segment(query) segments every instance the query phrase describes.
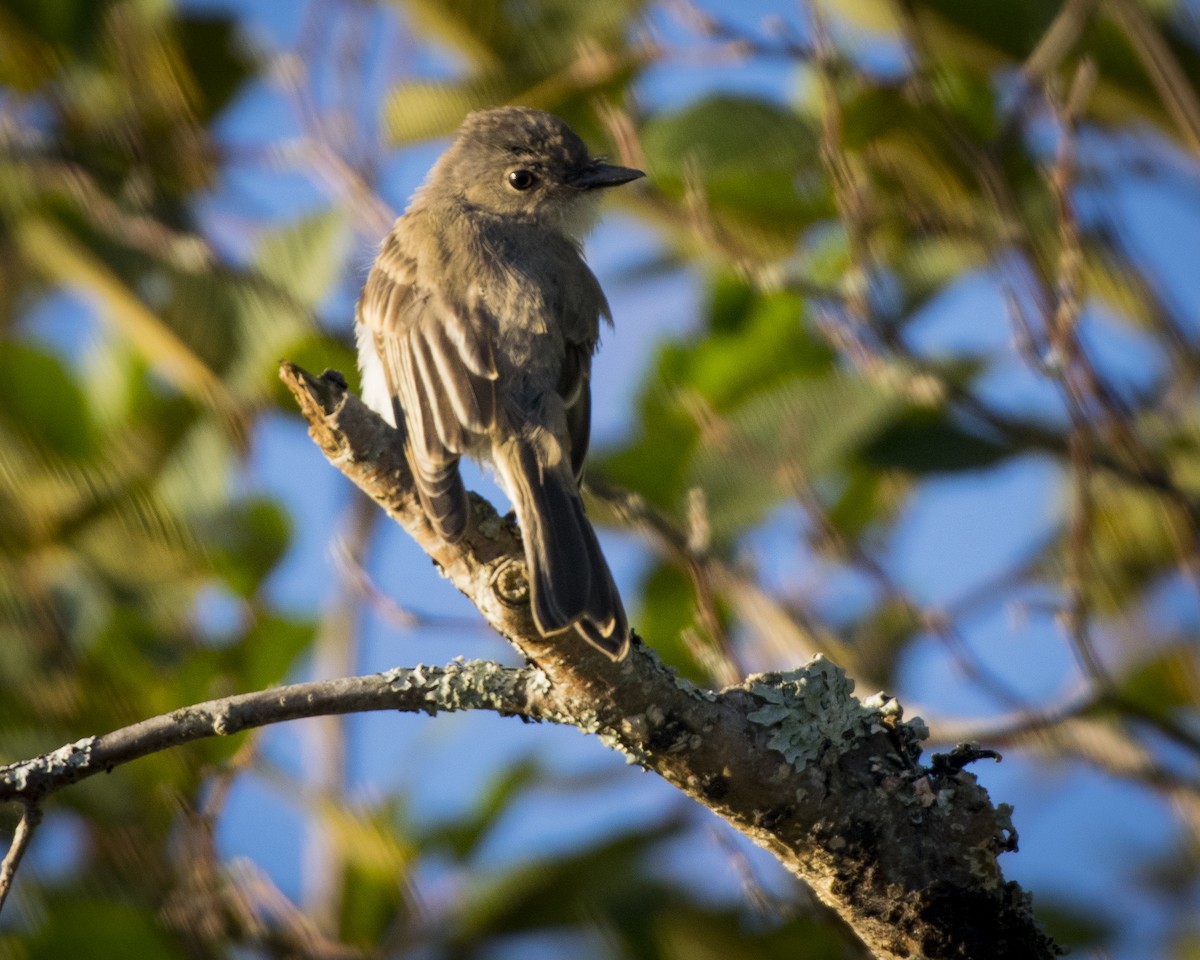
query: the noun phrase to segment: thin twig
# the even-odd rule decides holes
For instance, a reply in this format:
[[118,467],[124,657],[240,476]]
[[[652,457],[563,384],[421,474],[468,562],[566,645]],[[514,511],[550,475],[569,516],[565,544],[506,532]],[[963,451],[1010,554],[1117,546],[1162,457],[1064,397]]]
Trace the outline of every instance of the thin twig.
[[1176,124],[1181,135],[1193,152],[1200,152],[1200,102],[1190,82],[1167,42],[1153,20],[1136,0],[1108,0],[1107,7],[1126,34],[1141,64],[1154,86],[1166,110]]
[[740,58],[780,59],[803,62],[815,57],[814,47],[795,35],[782,18],[772,18],[765,21],[769,37],[752,36],[697,6],[689,0],[668,0],[662,5],[681,25],[700,36],[716,42],[728,55]]
[[588,481],[586,490],[616,513],[626,525],[641,530],[660,551],[688,567],[699,565],[702,576],[711,589],[726,596],[745,622],[756,630],[763,642],[774,646],[790,658],[822,653],[839,663],[854,665],[853,651],[828,630],[773,597],[751,578],[710,552],[696,553],[689,549],[688,533],[672,519],[637,494],[593,478]]
[[[344,856],[332,839],[325,823],[318,818],[308,818],[303,853],[301,901],[317,928],[333,930],[341,913],[345,879]],[[354,596],[356,591],[350,577],[342,574],[335,586],[334,595],[322,617],[313,648],[313,673],[315,678],[349,675],[355,671],[358,657],[361,610]],[[307,725],[305,774],[308,784],[334,798],[341,797],[346,785],[346,721],[342,716],[329,715]],[[335,542],[352,568],[360,569],[384,514],[369,499],[356,490],[352,492],[343,531]]]
[[1095,682],[1111,688],[1112,680],[1094,648],[1090,627],[1090,592],[1093,588],[1091,556],[1094,509],[1092,466],[1096,439],[1089,412],[1090,401],[1096,392],[1078,339],[1078,326],[1084,304],[1080,229],[1073,198],[1079,119],[1096,81],[1095,65],[1087,59],[1078,68],[1066,100],[1056,106],[1060,129],[1056,159],[1046,178],[1054,205],[1060,248],[1056,301],[1049,317],[1050,346],[1054,359],[1048,366],[1060,386],[1069,417],[1068,452],[1070,471],[1071,504],[1064,584],[1068,600],[1064,617],[1067,634],[1083,671]]
[[1046,80],[1066,57],[1078,41],[1091,20],[1099,0],[1066,0],[1022,66],[1022,71],[1030,82],[1030,89],[1034,89]]
[[14,880],[16,872],[30,844],[34,833],[42,818],[41,806],[33,802],[25,802],[23,806],[22,814],[16,828],[8,851],[0,865],[0,912],[2,910]]
[[839,216],[848,240],[849,266],[841,285],[840,311],[846,323],[841,326],[827,324],[840,340],[841,351],[847,354],[858,369],[868,371],[879,369],[881,362],[874,341],[873,306],[871,292],[876,272],[876,259],[872,247],[870,227],[871,203],[866,177],[843,148],[843,113],[838,87],[837,52],[820,12],[814,5],[810,10],[815,55],[813,59],[817,74],[821,99],[821,133],[819,154],[828,177]]

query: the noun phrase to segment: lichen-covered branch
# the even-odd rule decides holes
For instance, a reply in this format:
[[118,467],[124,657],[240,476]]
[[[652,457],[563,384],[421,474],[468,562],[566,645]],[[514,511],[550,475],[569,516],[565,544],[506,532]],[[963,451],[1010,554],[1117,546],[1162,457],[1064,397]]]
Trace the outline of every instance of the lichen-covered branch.
[[456,660],[443,667],[424,666],[393,669],[380,674],[300,683],[213,700],[172,711],[105,734],[85,738],[42,755],[0,767],[0,802],[19,801],[28,805],[39,803],[45,796],[97,773],[104,773],[138,758],[202,738],[229,735],[248,729],[300,718],[385,710],[436,713],[480,708],[533,719],[556,719],[542,702],[549,685],[545,676],[535,668],[510,669],[491,662]]
[[546,678],[538,700],[538,717],[574,724],[665,779],[772,852],[844,918],[880,958],[1049,958],[1059,952],[1033,921],[1026,894],[1003,878],[996,856],[1017,846],[1007,806],[995,807],[964,764],[984,754],[967,750],[926,768],[918,761],[925,728],[919,720],[904,722],[898,703],[880,695],[859,702],[843,672],[821,657],[790,673],[757,675],[716,694],[677,678],[640,640],[619,664],[570,637],[548,640],[538,635],[529,609],[519,530],[479,497],[472,497],[473,524],[461,541],[448,545],[425,523],[396,433],[348,392],[343,378],[332,371],[315,378],[292,364],[283,364],[281,376],[297,398],[315,440],[331,463],[368,494],[415,538],[439,569]]

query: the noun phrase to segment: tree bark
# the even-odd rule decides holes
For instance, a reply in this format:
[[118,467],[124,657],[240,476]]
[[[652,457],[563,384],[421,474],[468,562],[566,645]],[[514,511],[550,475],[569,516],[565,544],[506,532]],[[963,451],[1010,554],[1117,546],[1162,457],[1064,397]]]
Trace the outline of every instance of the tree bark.
[[574,724],[663,778],[773,853],[842,916],[878,958],[948,958],[1041,960],[1061,952],[1034,922],[1028,896],[1014,883],[1005,881],[997,863],[997,854],[1017,848],[1008,805],[995,806],[964,764],[989,754],[968,747],[923,766],[919,760],[926,727],[919,719],[904,721],[898,702],[882,695],[857,700],[844,673],[821,656],[792,672],[755,675],[719,692],[704,690],[677,676],[638,638],[626,660],[616,664],[571,635],[546,640],[537,633],[529,607],[519,529],[472,493],[472,523],[464,539],[452,545],[440,540],[423,517],[397,433],[352,395],[336,371],[314,377],[286,362],[280,375],[296,396],[314,439],[327,458],[413,536],[436,566],[547,679],[538,704],[539,717]]

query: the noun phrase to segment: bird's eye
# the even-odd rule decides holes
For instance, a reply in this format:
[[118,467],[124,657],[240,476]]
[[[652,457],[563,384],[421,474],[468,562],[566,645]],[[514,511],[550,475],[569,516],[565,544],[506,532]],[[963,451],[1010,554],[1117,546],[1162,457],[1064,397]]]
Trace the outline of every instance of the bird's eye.
[[513,189],[520,191],[526,191],[536,183],[536,176],[528,170],[524,169],[518,169],[509,172],[507,176],[508,182]]

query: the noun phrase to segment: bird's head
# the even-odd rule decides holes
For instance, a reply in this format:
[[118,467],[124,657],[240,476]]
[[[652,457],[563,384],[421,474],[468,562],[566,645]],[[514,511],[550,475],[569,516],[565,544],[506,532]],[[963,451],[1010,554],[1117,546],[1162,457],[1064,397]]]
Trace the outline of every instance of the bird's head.
[[431,172],[427,186],[440,196],[453,195],[484,211],[538,224],[579,240],[594,218],[595,200],[602,189],[626,183],[645,175],[639,170],[612,164],[591,156],[581,139],[559,118],[543,111],[522,107],[504,107],[470,114],[461,124],[454,143]]

